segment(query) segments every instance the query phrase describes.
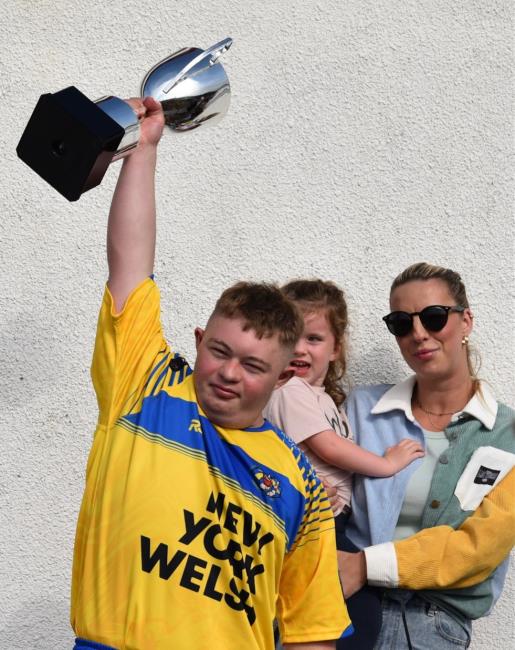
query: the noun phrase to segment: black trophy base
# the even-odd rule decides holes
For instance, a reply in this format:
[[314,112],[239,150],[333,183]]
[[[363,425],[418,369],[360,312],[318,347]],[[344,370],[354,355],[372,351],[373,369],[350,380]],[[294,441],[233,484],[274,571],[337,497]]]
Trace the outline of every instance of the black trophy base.
[[71,86],[53,94],[45,94],[41,96],[28,123],[17,147],[17,154],[22,160],[70,202],[79,199],[82,193],[98,185],[101,181],[124,135],[124,129],[114,120],[76,88]]

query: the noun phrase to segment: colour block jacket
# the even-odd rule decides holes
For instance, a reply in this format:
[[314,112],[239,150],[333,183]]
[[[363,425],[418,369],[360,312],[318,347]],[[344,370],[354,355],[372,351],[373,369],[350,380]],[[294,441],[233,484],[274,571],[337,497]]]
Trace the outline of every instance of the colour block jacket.
[[[369,584],[387,588],[419,590],[421,596],[445,609],[459,618],[475,619],[487,614],[501,593],[506,573],[509,553],[515,541],[515,411],[497,402],[484,382],[480,390],[444,430],[450,445],[440,457],[434,473],[419,532],[403,540],[391,542],[409,478],[421,463],[420,458],[391,478],[370,478],[356,475],[352,502],[353,514],[347,530],[350,539],[365,551]],[[386,449],[407,436],[424,444],[424,436],[411,411],[411,399],[415,381],[414,376],[394,386],[380,385],[359,388],[350,394],[345,407],[358,444],[377,454],[383,454]]]

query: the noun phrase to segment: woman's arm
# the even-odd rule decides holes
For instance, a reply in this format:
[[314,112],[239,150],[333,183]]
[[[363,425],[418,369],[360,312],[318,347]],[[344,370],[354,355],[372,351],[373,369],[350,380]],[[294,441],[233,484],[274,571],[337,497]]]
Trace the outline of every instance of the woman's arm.
[[387,449],[384,456],[379,456],[360,447],[347,439],[340,437],[332,428],[315,434],[303,440],[304,444],[315,454],[327,463],[348,471],[374,477],[388,477],[398,472],[414,460],[424,455],[424,451],[419,442],[406,438],[396,445]]
[[488,577],[507,556],[515,543],[515,468],[484,498],[480,506],[457,529],[444,525],[424,529],[403,540],[367,547],[359,558],[339,552],[339,566],[343,576],[347,579],[345,572],[349,572],[347,586],[344,590],[346,596],[360,587],[358,563],[366,567],[367,581],[371,584],[388,588],[425,589],[463,588],[478,584]]

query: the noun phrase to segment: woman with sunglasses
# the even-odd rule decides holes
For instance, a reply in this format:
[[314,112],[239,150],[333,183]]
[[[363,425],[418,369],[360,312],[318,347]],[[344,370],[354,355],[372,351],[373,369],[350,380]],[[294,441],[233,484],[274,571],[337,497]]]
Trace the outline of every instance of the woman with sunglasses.
[[[382,627],[375,650],[413,648],[422,649],[469,647],[472,620],[488,614],[501,592],[507,568],[507,557],[515,541],[515,411],[497,402],[488,386],[474,375],[468,342],[473,326],[473,317],[460,275],[448,269],[421,263],[409,267],[393,281],[390,296],[391,313],[384,319],[413,375],[399,384],[363,387],[352,392],[347,400],[347,414],[359,444],[377,454],[406,436],[423,443],[427,453],[393,477],[381,479],[356,476],[347,535],[362,551],[356,554],[338,553],[345,595],[349,597],[367,583],[378,588],[382,597]],[[358,639],[360,626],[366,625],[366,611],[362,621],[353,619]],[[345,639],[336,647],[345,650]]]

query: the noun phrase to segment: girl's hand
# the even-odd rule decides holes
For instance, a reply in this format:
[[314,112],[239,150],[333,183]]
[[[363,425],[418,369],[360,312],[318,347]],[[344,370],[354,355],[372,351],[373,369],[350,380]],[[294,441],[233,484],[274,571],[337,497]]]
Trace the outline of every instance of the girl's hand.
[[136,113],[140,122],[140,135],[137,149],[141,149],[147,145],[156,146],[161,138],[164,126],[164,116],[161,103],[151,97],[143,98],[132,98],[126,101]]
[[383,457],[392,465],[393,473],[396,473],[411,463],[412,461],[425,455],[424,449],[419,442],[409,439],[403,439],[397,444],[388,448]]
[[336,488],[329,483],[326,478],[321,478],[322,482],[330,502],[330,504],[334,515],[338,510],[342,504],[342,499],[338,496]]

